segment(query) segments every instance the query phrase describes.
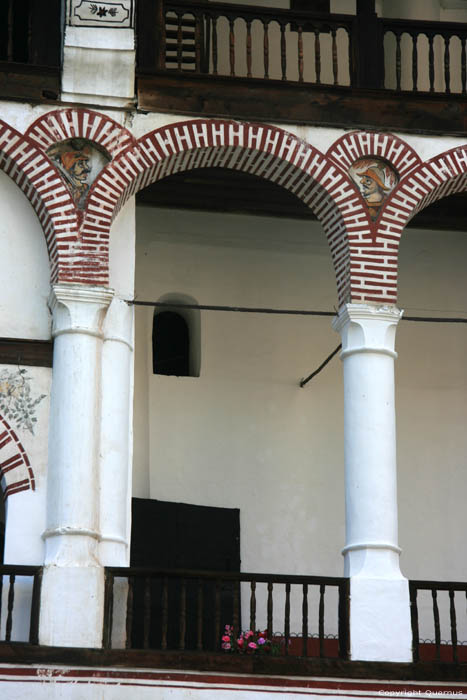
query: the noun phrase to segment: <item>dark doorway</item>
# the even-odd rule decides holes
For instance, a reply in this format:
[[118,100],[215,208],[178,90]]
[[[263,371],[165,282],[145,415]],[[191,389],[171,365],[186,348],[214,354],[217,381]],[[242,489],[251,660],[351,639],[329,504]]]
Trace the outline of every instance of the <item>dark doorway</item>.
[[[219,508],[161,501],[150,499],[132,499],[131,567],[141,566],[184,571],[203,570],[225,572],[240,572],[240,534],[239,509]],[[185,633],[184,645],[185,649],[196,649],[198,644],[198,618],[201,584],[197,578],[186,576],[183,595],[186,599],[183,612]],[[182,574],[175,578],[169,578],[165,614],[168,622],[167,635],[167,648],[178,649],[180,638],[181,598]],[[215,649],[218,641],[215,637],[215,582],[206,580],[202,585],[202,607],[203,649]],[[149,643],[150,648],[160,648],[162,644],[161,620],[163,615],[164,598],[163,581],[161,577],[151,580],[150,630]],[[134,596],[132,648],[144,647],[144,581],[135,581]],[[222,625],[231,623],[233,614],[233,584],[223,582],[220,593],[220,612]]]

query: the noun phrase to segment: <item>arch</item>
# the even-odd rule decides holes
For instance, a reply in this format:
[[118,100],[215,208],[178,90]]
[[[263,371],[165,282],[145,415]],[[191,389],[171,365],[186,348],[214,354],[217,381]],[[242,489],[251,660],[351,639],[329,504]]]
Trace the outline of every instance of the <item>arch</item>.
[[326,155],[335,162],[346,174],[355,161],[366,156],[379,157],[391,164],[401,177],[407,174],[421,163],[421,159],[412,147],[401,139],[389,133],[383,133],[360,131],[353,131],[345,134],[334,142],[328,150]]
[[244,123],[215,119],[198,119],[180,122],[157,129],[141,137],[135,147],[128,149],[106,166],[94,183],[90,193],[88,209],[83,226],[83,237],[88,232],[109,230],[112,221],[129,197],[152,183],[177,172],[203,167],[223,167],[243,171],[267,179],[288,189],[310,207],[323,226],[327,235],[335,268],[339,298],[341,303],[350,299],[349,273],[350,269],[349,240],[347,232],[351,231],[353,239],[369,245],[371,241],[371,222],[361,197],[345,172],[315,147],[284,130],[265,124]]
[[[397,303],[397,257],[401,233],[410,218],[433,201],[466,188],[467,152],[465,147],[454,148],[424,163],[412,147],[394,135],[366,131],[346,133],[334,142],[325,154],[289,132],[266,124],[245,123],[216,119],[187,120],[159,128],[136,140],[129,131],[107,116],[87,109],[71,108],[49,112],[35,120],[24,137],[0,120],[0,166],[21,188],[33,205],[44,229],[51,262],[52,280],[107,286],[109,277],[109,240],[111,223],[128,198],[148,185],[174,173],[201,167],[222,167],[239,170],[267,179],[288,189],[312,209],[326,232],[335,269],[339,301]],[[107,151],[112,159],[96,179],[90,191],[83,221],[58,170],[44,153],[53,143],[73,137],[88,139]],[[347,171],[357,159],[367,156],[380,157],[392,165],[401,179],[386,201],[377,221],[372,221],[362,197]]]
[[431,203],[451,194],[467,190],[467,146],[459,146],[444,152],[426,162],[421,162],[402,179],[384,204],[378,228],[378,237],[391,242],[392,251],[388,260],[388,270],[392,269],[397,284],[397,264],[401,235],[407,224],[414,216]]
[[0,119],[0,167],[20,188],[29,200],[39,219],[45,236],[51,267],[51,281],[70,281],[70,272],[74,263],[72,251],[78,240],[78,216],[69,191],[56,167],[44,153],[27,137],[22,135]]
[[74,138],[82,138],[93,142],[105,150],[111,158],[115,158],[126,149],[135,145],[137,141],[128,130],[106,115],[87,109],[76,109],[71,108],[62,110],[54,110],[46,113],[38,118],[28,127],[26,134],[35,144],[37,148],[45,152],[48,148],[58,142]]
[[22,444],[14,431],[2,415],[0,415],[0,477],[5,501],[10,496],[16,493],[26,490],[35,490],[35,477],[27,454]]
[[431,203],[451,194],[467,190],[467,145],[454,148],[444,152],[423,163],[401,180],[385,204],[381,221],[381,228],[396,236],[400,236],[404,228],[411,218]]

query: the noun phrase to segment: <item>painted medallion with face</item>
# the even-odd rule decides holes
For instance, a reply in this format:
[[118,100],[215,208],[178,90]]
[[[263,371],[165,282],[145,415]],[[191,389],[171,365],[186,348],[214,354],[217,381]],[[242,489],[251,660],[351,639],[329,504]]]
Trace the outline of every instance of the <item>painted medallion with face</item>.
[[385,201],[398,182],[398,177],[396,172],[392,167],[382,160],[375,158],[367,158],[356,161],[350,168],[349,173],[360,191],[368,207],[371,219],[376,220]]
[[93,182],[99,173],[109,160],[109,157],[91,143],[81,139],[70,139],[54,145],[48,149],[47,154],[56,163],[69,187],[74,201],[79,209],[84,208],[86,197]]

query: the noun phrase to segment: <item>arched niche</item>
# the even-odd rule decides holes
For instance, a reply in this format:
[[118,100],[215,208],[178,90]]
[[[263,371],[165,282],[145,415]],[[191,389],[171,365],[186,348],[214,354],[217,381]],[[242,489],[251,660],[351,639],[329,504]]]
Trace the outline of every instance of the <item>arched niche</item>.
[[[160,361],[158,366],[156,343],[157,343],[157,319],[164,319],[164,333],[172,332],[176,334],[180,333],[178,339],[174,337],[174,342],[180,344],[181,349],[185,340],[181,337],[184,325],[187,334],[186,343],[187,360],[186,365],[186,371],[176,376],[200,377],[201,363],[201,322],[199,309],[186,307],[199,303],[192,297],[184,294],[170,293],[163,296],[157,301],[164,306],[156,306],[154,311],[152,341],[153,339],[153,374],[178,374],[174,372],[161,371],[162,367]],[[177,323],[177,317],[181,322]]]

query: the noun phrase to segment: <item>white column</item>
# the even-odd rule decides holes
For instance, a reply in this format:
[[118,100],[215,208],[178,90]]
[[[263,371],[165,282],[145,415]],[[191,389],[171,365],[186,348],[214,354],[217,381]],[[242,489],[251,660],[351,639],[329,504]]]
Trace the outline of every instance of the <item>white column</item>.
[[359,304],[346,304],[332,325],[342,336],[342,358],[344,373],[344,418],[346,521],[346,542],[343,552],[345,559],[345,575],[351,578],[350,588],[351,602],[350,614],[351,658],[364,660],[411,661],[411,636],[408,582],[401,574],[399,564],[397,505],[396,440],[394,394],[394,361],[397,356],[394,350],[396,328],[402,314],[396,307]]
[[45,564],[42,588],[39,639],[44,645],[97,647],[102,641],[103,591],[104,583],[103,570],[98,559],[99,522],[98,517],[99,494],[98,461],[100,410],[100,385],[103,315],[113,296],[113,292],[109,289],[70,284],[58,284],[53,287],[50,302],[53,319],[54,355],[49,432],[49,459],[47,483],[47,528],[43,535],[45,542]]
[[104,338],[102,372],[102,403],[100,457],[100,525],[101,535],[100,554],[101,564],[109,566],[129,566],[129,553],[131,490],[132,407],[133,389],[132,373],[133,361],[133,307],[120,299],[114,298],[107,313],[104,323]]

